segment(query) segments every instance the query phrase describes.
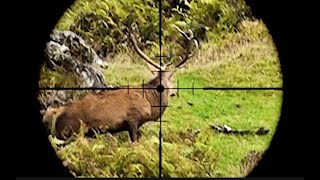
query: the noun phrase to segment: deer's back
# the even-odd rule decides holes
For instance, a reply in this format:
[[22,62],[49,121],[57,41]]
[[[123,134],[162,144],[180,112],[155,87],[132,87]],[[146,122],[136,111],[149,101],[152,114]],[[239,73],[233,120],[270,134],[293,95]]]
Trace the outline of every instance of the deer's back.
[[98,94],[90,94],[86,96],[82,99],[70,105],[66,109],[66,110],[60,119],[64,119],[62,123],[65,127],[68,121],[76,128],[77,130],[80,118],[85,124],[91,128],[106,128],[112,130],[116,130],[122,127],[125,121],[145,121],[150,118],[151,112],[151,106],[148,100],[143,97],[141,90],[130,90],[129,93],[125,90],[121,90],[109,91],[102,92]]

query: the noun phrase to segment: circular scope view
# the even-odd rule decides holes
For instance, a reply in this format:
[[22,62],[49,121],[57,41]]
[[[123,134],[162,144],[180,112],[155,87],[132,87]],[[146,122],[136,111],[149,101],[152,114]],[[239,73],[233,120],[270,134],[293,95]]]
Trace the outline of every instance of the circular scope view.
[[281,111],[282,99],[282,77],[280,63],[275,45],[263,21],[253,16],[250,9],[243,0],[164,0],[160,1],[146,0],[76,0],[72,6],[66,11],[54,28],[44,50],[45,54],[40,71],[39,90],[38,98],[41,108],[42,122],[48,133],[48,139],[64,166],[76,177],[246,177],[258,163],[269,146],[276,130]]

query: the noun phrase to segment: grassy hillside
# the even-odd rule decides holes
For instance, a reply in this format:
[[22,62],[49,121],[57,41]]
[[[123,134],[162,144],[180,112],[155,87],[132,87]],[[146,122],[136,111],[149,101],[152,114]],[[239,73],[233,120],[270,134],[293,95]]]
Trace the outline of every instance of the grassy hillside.
[[[170,105],[163,117],[164,122],[162,128],[163,136],[162,161],[164,177],[238,177],[246,176],[253,166],[242,163],[247,155],[252,151],[263,152],[268,148],[276,129],[281,107],[282,91],[265,91],[261,90],[249,91],[245,90],[231,91],[211,91],[195,90],[193,95],[192,90],[179,90],[179,97],[170,98]],[[181,87],[192,87],[192,79],[196,87],[210,86],[223,87],[282,87],[282,82],[279,61],[270,36],[266,32],[265,27],[261,21],[244,21],[245,26],[242,32],[237,34],[229,34],[220,47],[214,43],[203,44],[203,48],[198,56],[191,59],[186,68],[178,72],[176,79]],[[119,133],[113,137],[106,135],[99,135],[97,139],[87,139],[80,135],[75,141],[57,149],[58,154],[74,175],[82,177],[158,177],[159,153],[159,122],[147,123],[143,128],[143,137],[136,146],[129,144],[127,132]],[[143,63],[129,61],[131,56],[136,57],[133,52],[125,54],[119,54],[104,73],[107,80],[112,84],[138,84],[151,78],[151,74]],[[250,135],[244,136],[219,134],[209,127],[210,123],[225,124],[239,130],[256,130],[260,127],[270,128],[270,133],[264,136]],[[248,32],[252,33],[246,36]]]
[[[254,166],[259,157],[254,158],[248,161],[246,157],[255,153],[263,153],[268,147],[276,130],[281,108],[282,98],[282,91],[268,90],[262,90],[206,91],[199,89],[195,90],[179,90],[179,97],[170,97],[169,107],[163,115],[162,138],[162,176],[167,177],[242,177],[247,175]],[[200,52],[188,62],[185,69],[178,71],[175,81],[181,87],[192,87],[193,81],[195,88],[210,87],[282,87],[282,77],[279,59],[274,45],[266,27],[262,21],[251,18],[245,18],[240,15],[247,12],[247,7],[243,6],[243,1],[223,0],[199,0],[190,4],[190,11],[183,13],[174,11],[168,14],[164,14],[164,37],[163,53],[168,53],[171,48],[177,54],[182,52],[183,48],[177,46],[179,34],[172,30],[170,24],[176,24],[184,29],[191,28],[198,31],[201,26],[208,30],[205,36],[200,42],[201,46]],[[123,0],[117,1],[106,0],[96,1],[78,0],[58,23],[56,28],[62,30],[73,30],[98,50],[105,48],[109,49],[110,55],[106,57],[110,65],[103,73],[108,84],[119,85],[127,84],[134,85],[149,81],[153,77],[144,63],[125,43],[120,40],[123,36],[121,28],[134,21],[140,23],[141,48],[151,57],[158,53],[157,34],[158,17],[157,6],[153,1],[143,0],[129,0],[127,4]],[[62,143],[48,136],[62,162],[76,177],[158,177],[159,171],[159,122],[149,122],[142,127],[143,135],[138,144],[134,145],[129,143],[129,137],[127,132],[119,133],[113,136],[107,134],[99,135],[93,140],[80,135],[72,141]],[[235,129],[244,130],[256,130],[262,126],[271,130],[266,136],[248,135],[244,136],[220,134],[209,127],[212,123],[221,125],[225,124]],[[42,71],[40,84],[60,85],[64,87],[72,85],[73,79],[61,78],[66,76],[48,71],[44,68]],[[87,13],[93,13],[99,16],[88,16],[89,25],[80,20]],[[170,0],[165,0],[164,9],[168,8]],[[105,21],[108,27],[102,26],[99,18]],[[134,18],[130,19],[128,11]]]

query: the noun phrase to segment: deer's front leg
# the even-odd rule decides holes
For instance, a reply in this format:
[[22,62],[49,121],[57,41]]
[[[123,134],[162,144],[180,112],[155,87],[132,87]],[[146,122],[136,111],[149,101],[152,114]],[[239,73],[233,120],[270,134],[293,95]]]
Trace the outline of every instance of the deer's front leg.
[[139,132],[138,134],[138,124],[133,122],[131,122],[130,124],[129,122],[129,127],[128,127],[130,139],[131,139],[131,142],[137,142]]

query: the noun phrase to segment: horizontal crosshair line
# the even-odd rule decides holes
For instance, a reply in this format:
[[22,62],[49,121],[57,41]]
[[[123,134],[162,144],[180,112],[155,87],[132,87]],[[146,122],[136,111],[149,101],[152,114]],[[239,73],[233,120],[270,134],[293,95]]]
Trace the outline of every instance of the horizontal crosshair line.
[[283,90],[283,88],[281,87],[205,87],[201,89],[205,90]]
[[129,87],[129,89],[126,85],[125,87],[118,87],[110,88],[106,87],[98,88],[90,87],[92,88],[84,88],[68,87],[63,87],[47,88],[39,88],[39,90],[117,90],[121,89],[125,90],[130,89],[156,89],[156,88],[140,87]]
[[166,120],[160,120],[162,121],[159,120],[157,121],[153,121],[156,122],[160,122],[158,123],[163,122],[170,122]]
[[164,88],[167,89],[181,89],[198,90],[283,90],[283,88],[279,87],[207,87],[199,88],[201,87],[195,88],[189,87],[191,88],[185,87],[179,87],[177,88]]
[[[189,87],[191,88],[184,87],[186,88],[180,87],[176,88],[164,88],[167,89],[188,89],[192,90],[193,89],[198,90],[196,89],[203,90],[282,90],[285,88],[277,87],[211,87],[195,88]],[[92,87],[86,88],[68,87],[56,87],[52,88],[44,87],[38,89],[40,90],[117,90],[121,89],[125,90],[130,89],[158,89],[155,87],[156,88],[142,87],[129,87],[129,88],[126,86],[122,87],[117,87],[111,88],[107,87],[97,88]]]
[[169,106],[164,106],[161,105],[157,106],[150,106],[153,107],[171,107]]
[[203,90],[203,88],[195,88],[189,87],[191,88],[185,87],[187,88],[182,88],[178,87],[180,88],[164,88],[167,89],[178,89],[176,90],[183,89],[190,89],[190,90],[194,89],[198,89]]
[[160,57],[169,58],[169,56],[167,55],[157,55],[154,57]]

